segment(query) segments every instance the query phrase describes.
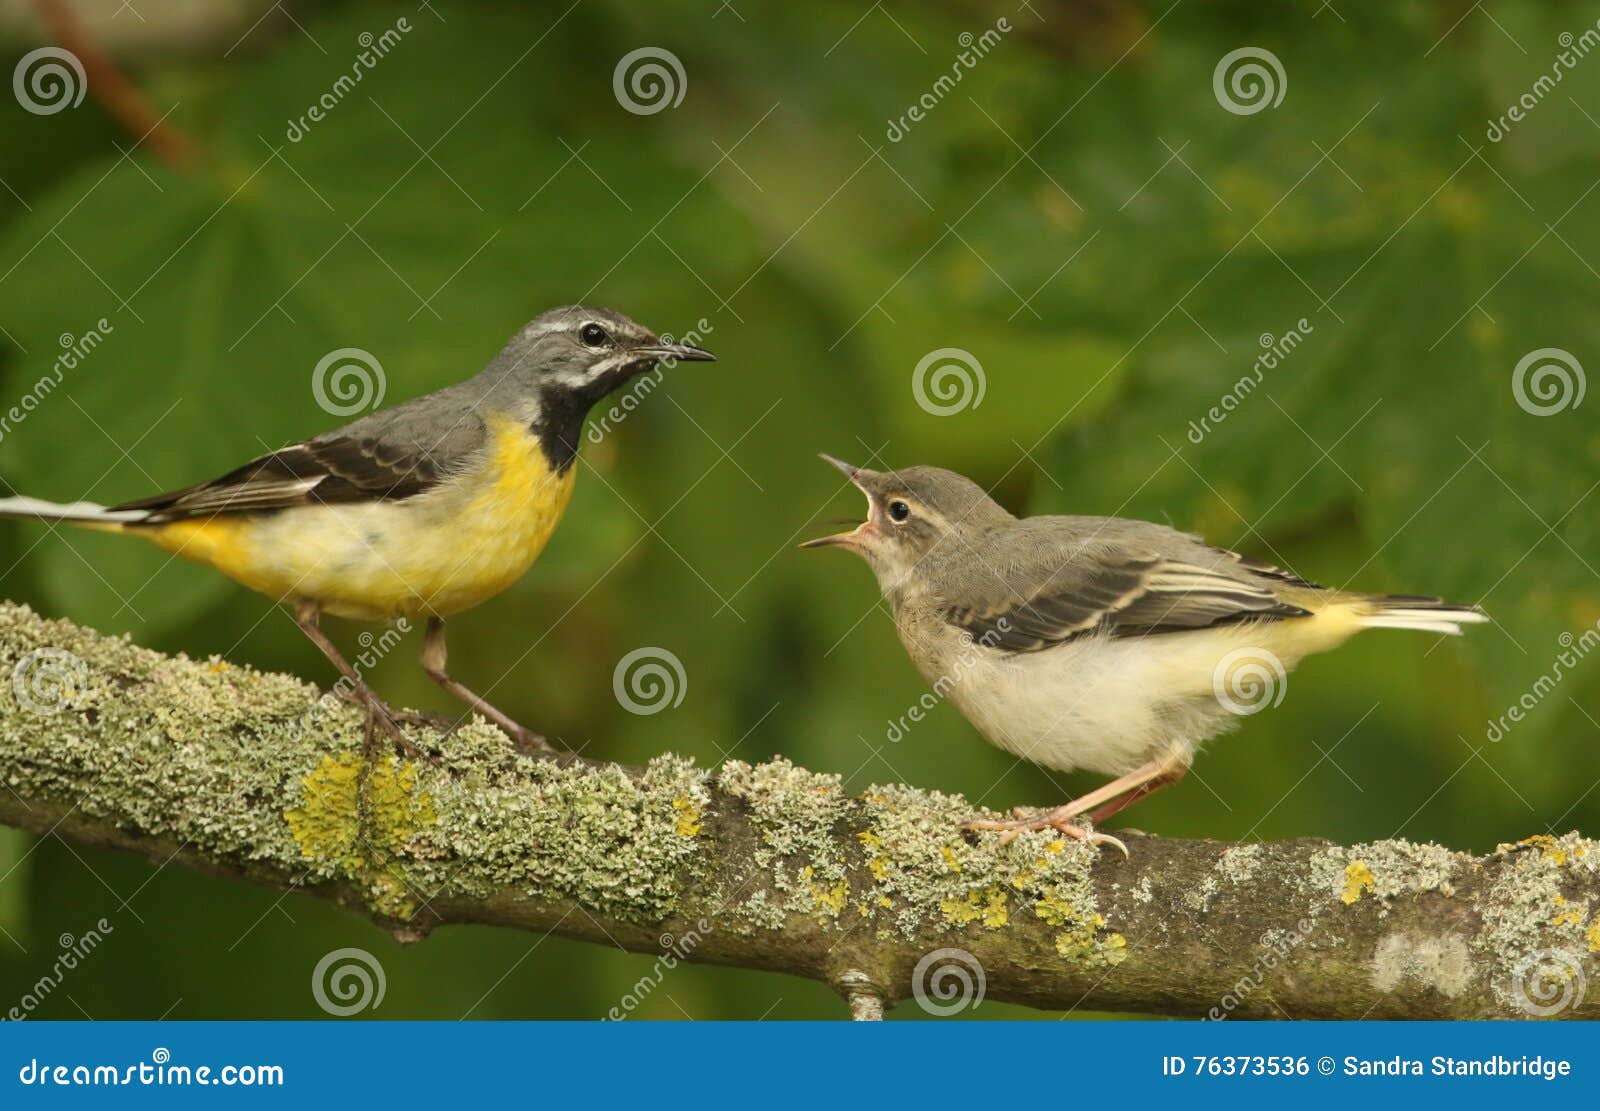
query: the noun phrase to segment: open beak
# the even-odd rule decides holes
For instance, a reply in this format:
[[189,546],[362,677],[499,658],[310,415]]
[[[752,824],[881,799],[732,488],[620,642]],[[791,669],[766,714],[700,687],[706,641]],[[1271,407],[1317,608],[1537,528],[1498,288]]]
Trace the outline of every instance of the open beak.
[[664,343],[636,348],[636,353],[643,357],[673,362],[686,361],[716,361],[716,356],[708,351],[692,345]]
[[[856,528],[850,531],[822,537],[801,543],[798,547],[805,549],[839,546],[860,551],[862,530],[869,527],[869,522],[864,522]],[[825,453],[819,453],[820,458],[839,470],[848,480],[865,492],[865,488],[859,478],[862,469]]]

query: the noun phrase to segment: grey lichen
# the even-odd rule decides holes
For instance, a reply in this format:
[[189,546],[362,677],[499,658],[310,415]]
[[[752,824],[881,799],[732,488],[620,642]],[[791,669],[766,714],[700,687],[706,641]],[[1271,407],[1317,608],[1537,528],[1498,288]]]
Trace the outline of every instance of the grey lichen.
[[1101,913],[1091,873],[1103,850],[1050,831],[1023,834],[1006,845],[994,836],[969,840],[961,835],[963,824],[974,816],[971,805],[959,797],[894,785],[874,785],[863,796],[869,826],[858,835],[873,883],[871,900],[861,904],[860,916],[878,923],[878,937],[928,938],[973,930],[997,932],[1022,922],[1042,921],[1052,932],[1058,956],[1085,967],[1106,967],[1120,963],[1126,954],[1126,942]]
[[420,783],[433,793],[439,821],[418,832],[414,876],[426,888],[449,886],[460,896],[486,898],[514,891],[533,899],[578,901],[598,912],[626,921],[656,922],[675,911],[684,888],[697,874],[697,839],[711,799],[707,776],[682,757],[667,755],[653,760],[639,777],[615,767],[593,767],[513,758],[514,763],[468,777],[425,776]]
[[1468,989],[1473,977],[1473,963],[1467,940],[1458,933],[1450,932],[1430,934],[1413,931],[1398,931],[1386,935],[1379,941],[1372,960],[1372,985],[1380,992],[1388,993],[1402,987],[1413,986],[1438,992],[1448,998],[1455,998]]
[[1342,848],[1308,841],[1236,846],[1140,837],[1129,863],[1055,832],[1026,833],[1010,842],[962,830],[975,811],[960,797],[885,784],[850,797],[838,777],[808,772],[780,758],[758,766],[731,760],[713,775],[668,755],[641,769],[525,756],[497,730],[473,721],[446,737],[425,729],[412,735],[427,759],[400,759],[385,742],[366,745],[360,712],[300,681],[211,660],[170,657],[0,603],[0,782],[0,817],[18,824],[283,885],[303,885],[366,910],[398,935],[415,940],[440,921],[472,921],[566,931],[653,951],[660,923],[708,923],[695,958],[795,971],[833,983],[853,968],[886,1000],[904,996],[916,955],[951,946],[982,956],[993,994],[1066,1005],[1097,994],[1117,1006],[1140,1006],[1142,985],[1156,984],[1154,1009],[1204,1013],[1215,1004],[1214,984],[1259,974],[1263,947],[1295,965],[1256,997],[1297,1014],[1494,1015],[1593,1013],[1578,988],[1600,982],[1600,845],[1577,835],[1535,837],[1484,858],[1394,840]]
[[826,930],[844,933],[866,928],[878,941],[939,939],[970,931],[997,932],[1023,921],[1043,921],[1054,933],[1058,955],[1087,966],[1110,966],[1124,958],[1126,943],[1099,911],[1090,871],[1100,851],[1052,832],[1026,834],[1003,846],[998,838],[969,839],[962,834],[963,825],[975,815],[970,804],[960,797],[893,784],[871,786],[856,800],[845,795],[837,777],[811,773],[778,758],[758,766],[730,760],[717,777],[721,789],[748,806],[750,824],[758,839],[751,862],[764,884],[742,902],[738,913],[748,928],[779,928],[789,915],[802,915]]
[[[1478,951],[1492,965],[1491,986],[1503,1004],[1526,1007],[1534,977],[1568,977],[1575,986],[1588,981],[1583,969],[1600,974],[1600,909],[1577,893],[1600,878],[1600,843],[1572,832],[1562,836],[1538,835],[1512,845],[1501,845],[1496,855],[1502,863],[1485,904]],[[1600,992],[1600,975],[1594,975],[1594,991]]]
[[[359,716],[339,702],[324,702],[308,684],[214,660],[202,662],[160,655],[118,638],[107,638],[68,622],[43,620],[26,607],[0,603],[0,676],[11,681],[0,682],[0,761],[8,788],[25,798],[69,798],[85,818],[114,818],[125,826],[222,856],[289,864],[299,851],[281,816],[257,803],[283,795],[285,768],[311,769],[325,752],[358,746],[361,732]],[[35,743],[44,728],[50,733],[48,750]],[[216,745],[227,745],[227,760],[217,759]]]
[[1380,917],[1387,914],[1389,901],[1401,895],[1415,895],[1435,891],[1447,896],[1454,894],[1452,879],[1460,868],[1471,866],[1472,857],[1434,844],[1390,840],[1351,846],[1332,846],[1313,859],[1309,877],[1312,912],[1325,910],[1328,895],[1347,907],[1369,897],[1377,901]]
[[734,889],[718,893],[735,912],[742,908],[748,925],[779,929],[789,913],[824,920],[835,919],[842,913],[850,891],[849,864],[840,852],[836,829],[850,811],[839,777],[808,772],[780,757],[758,766],[732,759],[724,763],[716,780],[722,791],[748,806],[748,820],[756,840],[749,865],[760,877],[755,884],[742,876]]
[[349,879],[363,886],[370,908],[400,918],[440,895],[486,897],[514,892],[533,898],[577,900],[621,920],[654,921],[667,915],[692,877],[696,840],[711,799],[706,776],[681,757],[662,756],[636,777],[616,767],[568,766],[519,756],[498,730],[474,721],[442,740],[433,732],[418,738],[439,755],[439,765],[401,762],[386,749],[372,768],[362,758],[363,724],[359,711],[303,682],[222,662],[169,657],[60,621],[43,620],[23,606],[0,604],[0,674],[15,681],[0,683],[0,761],[7,785],[21,797],[70,799],[85,818],[110,818],[127,830],[185,845],[222,859],[270,863],[309,882]]

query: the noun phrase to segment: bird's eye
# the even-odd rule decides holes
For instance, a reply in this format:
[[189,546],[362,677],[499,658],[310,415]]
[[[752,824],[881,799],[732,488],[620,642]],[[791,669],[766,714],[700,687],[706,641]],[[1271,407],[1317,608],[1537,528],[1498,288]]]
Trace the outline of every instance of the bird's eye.
[[597,323],[590,322],[583,324],[579,331],[580,342],[589,347],[596,348],[603,346],[609,338],[605,329]]
[[904,522],[910,515],[910,507],[905,501],[895,500],[889,503],[889,514],[892,520],[896,522]]

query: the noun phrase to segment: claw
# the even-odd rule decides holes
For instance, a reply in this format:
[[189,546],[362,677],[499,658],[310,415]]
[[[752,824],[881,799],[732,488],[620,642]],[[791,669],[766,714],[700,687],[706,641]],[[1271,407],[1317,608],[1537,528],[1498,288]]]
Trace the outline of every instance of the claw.
[[1120,851],[1125,859],[1129,858],[1128,848],[1119,838],[1084,827],[1073,820],[1077,816],[1057,809],[1030,818],[1020,814],[1013,820],[976,819],[967,823],[964,828],[973,831],[992,831],[1000,833],[999,843],[1003,847],[1024,832],[1035,832],[1051,829],[1073,839],[1083,841],[1095,847],[1112,847]]
[[374,728],[380,729],[389,736],[399,754],[405,758],[437,764],[437,759],[419,749],[406,735],[397,722],[395,712],[374,695],[360,701],[367,711],[367,729],[369,738]]
[[552,752],[556,751],[553,745],[543,735],[525,727],[519,725],[514,728],[508,724],[502,724],[501,728],[515,745],[537,752]]
[[399,723],[403,722],[416,726],[428,726],[443,730],[447,736],[458,724],[440,715],[432,715],[410,710],[397,710],[390,707],[373,693],[337,686],[332,689],[338,698],[367,711],[369,732],[376,726],[390,737],[400,755],[410,759],[436,763],[436,759],[420,749],[405,735]]

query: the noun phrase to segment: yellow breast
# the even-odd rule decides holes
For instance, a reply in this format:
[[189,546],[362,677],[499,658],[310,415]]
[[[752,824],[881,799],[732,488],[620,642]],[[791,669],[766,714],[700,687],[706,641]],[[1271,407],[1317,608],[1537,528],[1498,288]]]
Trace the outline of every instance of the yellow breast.
[[474,465],[422,494],[399,501],[300,507],[263,515],[241,514],[140,529],[164,549],[214,567],[257,592],[286,601],[309,599],[336,615],[377,620],[395,617],[447,616],[481,603],[515,582],[537,558],[555,529],[571,497],[576,467],[557,473],[548,462],[536,437],[514,419],[491,417],[488,448]]

